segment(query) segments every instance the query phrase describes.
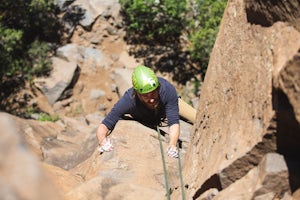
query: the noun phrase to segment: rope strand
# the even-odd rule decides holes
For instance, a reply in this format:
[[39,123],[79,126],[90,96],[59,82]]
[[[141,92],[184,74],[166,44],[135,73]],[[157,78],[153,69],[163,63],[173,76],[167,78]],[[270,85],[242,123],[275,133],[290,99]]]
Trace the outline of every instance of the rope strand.
[[[158,126],[157,127],[158,139],[159,139],[161,154],[162,158],[163,166],[165,181],[165,186],[166,190],[167,200],[170,200],[170,190],[168,180],[166,165],[164,154],[162,142],[161,137],[160,130]],[[181,165],[180,150],[179,145],[177,142],[178,154],[178,167],[180,179],[181,187],[182,196],[182,200],[185,200],[185,194],[183,178],[182,173]]]
[[185,194],[184,185],[182,173],[181,163],[180,152],[179,144],[177,142],[178,154],[178,166],[180,179],[181,187],[182,196],[182,200],[185,200]]
[[170,200],[170,193],[168,179],[166,167],[166,164],[164,154],[162,143],[161,138],[159,127],[157,125],[157,130],[160,146],[161,154],[162,158],[163,166],[165,181],[165,186],[166,190],[167,200]]

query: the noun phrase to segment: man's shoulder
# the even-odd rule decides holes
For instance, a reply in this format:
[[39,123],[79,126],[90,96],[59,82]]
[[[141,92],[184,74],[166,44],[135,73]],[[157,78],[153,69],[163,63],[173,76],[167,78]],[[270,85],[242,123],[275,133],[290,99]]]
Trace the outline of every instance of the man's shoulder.
[[158,80],[161,86],[162,87],[166,87],[167,89],[171,87],[171,88],[175,87],[171,84],[171,82],[164,78],[160,77],[158,77]]
[[125,100],[126,99],[128,101],[132,101],[134,98],[134,90],[132,87],[127,90],[125,92],[121,98],[121,99]]
[[124,95],[132,95],[133,93],[133,87],[131,87],[125,91]]
[[167,99],[171,97],[177,96],[177,93],[174,85],[171,84],[168,80],[163,78],[159,78],[160,88],[160,94],[161,98],[166,100]]
[[171,84],[168,80],[162,77],[158,77],[158,80],[160,84]]

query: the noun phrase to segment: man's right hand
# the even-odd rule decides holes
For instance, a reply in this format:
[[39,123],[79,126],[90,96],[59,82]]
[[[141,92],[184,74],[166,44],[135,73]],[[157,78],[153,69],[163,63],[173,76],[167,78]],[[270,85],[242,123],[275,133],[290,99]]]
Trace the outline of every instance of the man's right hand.
[[105,152],[109,152],[109,151],[113,150],[113,146],[111,142],[110,138],[105,138],[103,142],[102,140],[102,143],[98,149],[99,152],[101,153]]
[[167,152],[168,156],[175,158],[178,158],[178,151],[176,146],[172,145],[171,145],[167,148]]

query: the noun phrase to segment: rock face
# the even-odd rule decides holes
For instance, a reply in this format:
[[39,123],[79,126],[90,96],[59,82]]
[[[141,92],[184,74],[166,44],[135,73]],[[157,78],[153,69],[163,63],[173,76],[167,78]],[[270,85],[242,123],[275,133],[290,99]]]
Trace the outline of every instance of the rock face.
[[[181,120],[181,159],[183,166],[184,193],[187,199],[248,200],[273,199],[300,199],[300,163],[299,158],[300,142],[300,64],[299,60],[300,34],[299,14],[300,6],[297,0],[275,1],[267,1],[233,0],[228,2],[217,39],[212,54],[202,90],[194,126]],[[56,122],[44,122],[22,119],[0,112],[0,167],[0,199],[30,199],[99,200],[128,199],[159,200],[166,199],[164,175],[157,131],[130,120],[120,120],[110,135],[114,145],[114,151],[99,155],[95,132],[98,125],[111,105],[105,106],[106,102],[115,102],[131,84],[130,76],[134,65],[139,63],[128,54],[125,42],[121,40],[123,33],[121,19],[119,15],[120,5],[115,1],[105,0],[77,1],[56,1],[66,13],[84,11],[84,17],[80,23],[68,24],[71,43],[58,49],[54,68],[61,71],[44,80],[35,80],[45,94],[42,102],[51,104],[42,107],[49,113],[59,114],[60,120]],[[166,163],[172,200],[182,199],[182,193],[177,160],[166,156]],[[161,127],[163,149],[165,149],[169,138],[165,127]],[[69,66],[69,69],[61,68],[61,64]]]
[[[299,169],[299,156],[296,155],[299,150],[300,132],[299,109],[300,79],[299,50],[300,44],[299,21],[299,11],[300,7],[298,1],[251,1],[236,0],[228,2],[223,18],[218,36],[212,53],[201,94],[197,115],[197,120],[186,157],[184,168],[185,181],[189,183],[187,192],[190,199],[202,199],[204,194],[218,197],[214,189],[218,190],[221,199],[255,199],[262,195],[269,195],[269,199],[276,198],[282,198],[299,188]],[[242,179],[254,170],[262,170],[258,167],[268,152],[274,152],[282,154],[287,163],[289,171],[289,182],[286,175],[272,181],[285,182],[280,192],[274,188],[272,195],[258,187],[250,193],[247,186],[242,186]],[[252,176],[251,182],[259,181],[261,177]],[[238,191],[242,196],[237,196],[229,191]],[[269,167],[280,164],[272,163]],[[271,184],[266,181],[266,185]],[[178,197],[175,193],[173,197]]]
[[[8,199],[12,197],[16,199],[46,199],[83,200],[88,199],[92,200],[111,199],[133,199],[138,196],[151,200],[164,199],[165,195],[165,188],[164,173],[157,131],[146,127],[136,121],[126,120],[120,120],[110,136],[114,145],[114,150],[108,153],[99,154],[95,131],[100,120],[90,115],[75,119],[64,118],[55,123],[51,122],[40,122],[33,120],[24,120],[5,113],[0,113],[1,141],[1,148],[0,199]],[[169,183],[170,188],[176,188],[179,182],[178,160],[165,156]],[[191,132],[191,127],[182,122],[183,129],[181,138],[182,144],[181,156],[184,156],[188,143],[187,135]],[[161,137],[164,150],[166,150],[168,138],[167,133]]]
[[68,62],[64,60],[57,58],[53,57],[52,60],[53,69],[54,69],[51,73],[51,77],[49,78],[39,78],[35,80],[35,83],[38,88],[42,91],[51,105],[55,103],[62,95],[63,93],[66,89],[71,83],[73,79],[77,77],[75,74],[76,74],[77,64],[73,62]]
[[40,164],[40,162],[36,155],[29,150],[29,146],[26,143],[18,122],[18,118],[12,116],[4,113],[0,113],[0,134],[1,140],[0,163],[1,167],[0,176],[0,199],[30,199],[34,200],[45,199],[60,199],[62,197],[47,174]]

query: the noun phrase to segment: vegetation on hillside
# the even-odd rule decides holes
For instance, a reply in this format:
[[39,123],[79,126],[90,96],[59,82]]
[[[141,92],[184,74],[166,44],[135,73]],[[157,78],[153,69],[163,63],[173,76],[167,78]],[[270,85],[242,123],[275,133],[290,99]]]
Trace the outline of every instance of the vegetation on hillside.
[[[146,64],[157,68],[161,71],[175,72],[174,76],[179,82],[183,83],[192,78],[193,74],[200,74],[202,78],[204,77],[208,64],[210,54],[218,32],[219,27],[227,1],[225,0],[119,0],[121,5],[127,27],[127,39],[130,43],[144,45],[143,48],[136,48],[131,52],[137,57],[144,57]],[[187,37],[185,44],[182,44],[182,37]],[[155,58],[155,54],[159,59]]]
[[184,15],[186,11],[186,0],[119,0],[122,7],[122,10],[125,16],[126,24],[128,25],[127,30],[128,35],[130,39],[139,42],[141,41],[149,43],[163,43],[176,41],[181,34],[181,30],[184,29],[185,23],[184,24],[185,19]]
[[60,27],[56,15],[56,9],[53,3],[53,0],[7,0],[0,3],[0,110],[10,110],[12,114],[17,114],[16,104],[20,107],[24,106],[28,100],[28,95],[25,95],[21,98],[23,102],[17,102],[15,93],[25,86],[25,82],[32,79],[35,76],[46,75],[52,70],[50,59],[49,59],[53,52],[52,45],[60,40]]
[[0,74],[1,81],[7,78],[20,77],[26,79],[32,77],[30,76],[45,74],[51,70],[51,64],[48,58],[51,54],[51,46],[48,44],[55,42],[59,38],[58,25],[58,20],[56,19],[55,8],[51,0],[29,0],[31,1],[17,0],[13,1],[9,0],[10,1],[3,1],[0,6],[0,67],[1,65]]
[[[192,80],[195,87],[194,91],[196,93],[205,74],[209,59],[210,54],[215,40],[226,3],[226,0],[119,0],[125,20],[127,34],[125,38],[129,44],[133,44],[129,52],[137,58],[141,58],[145,64],[161,72],[171,73],[175,81],[182,84]],[[60,41],[60,35],[63,31],[59,24],[57,9],[54,4],[53,0],[9,0],[1,2],[0,9],[0,104],[0,110],[4,110],[10,100],[6,99],[9,94],[15,93],[19,86],[24,86],[24,80],[31,80],[33,76],[47,75],[51,70],[51,63],[49,59],[54,52],[53,46]],[[28,100],[24,95],[24,103]]]
[[191,59],[195,62],[201,64],[201,73],[205,74],[212,49],[215,42],[216,37],[219,30],[219,26],[222,19],[224,10],[227,2],[226,0],[195,0],[194,4],[191,7],[193,11],[192,19],[189,19],[189,27],[188,25],[189,39],[191,43],[189,47],[191,54]]

